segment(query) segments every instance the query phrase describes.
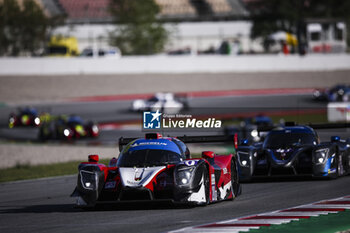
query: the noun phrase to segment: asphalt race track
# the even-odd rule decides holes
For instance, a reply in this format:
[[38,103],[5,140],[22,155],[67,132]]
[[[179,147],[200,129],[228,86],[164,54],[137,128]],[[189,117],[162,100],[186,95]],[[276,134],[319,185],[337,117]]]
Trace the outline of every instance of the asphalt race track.
[[[311,110],[322,110],[326,111],[326,104],[321,102],[313,102],[310,95],[300,94],[294,95],[282,95],[242,96],[233,96],[213,97],[193,98],[189,100],[190,110],[183,112],[185,114],[190,114],[193,116],[203,116],[208,117],[212,115],[228,118],[232,117],[243,116],[260,113],[277,112],[282,112]],[[120,122],[118,123],[132,122],[141,123],[142,114],[130,112],[131,100],[123,101],[97,102],[74,102],[54,104],[40,104],[32,106],[40,112],[49,112],[54,115],[65,114],[75,114],[80,116],[86,120],[92,120],[99,123]],[[5,139],[25,141],[33,141],[37,140],[38,130],[29,128],[20,128],[8,129],[7,124],[9,114],[17,109],[13,107],[0,108],[0,139]],[[110,131],[102,131],[100,137],[96,141],[103,143],[112,143],[121,136],[127,137],[140,135],[135,132],[129,131],[125,134],[121,135],[119,130],[114,130]],[[90,142],[91,140],[84,140]]]
[[191,226],[223,220],[296,206],[330,198],[334,198],[350,194],[350,186],[345,184],[350,183],[350,176],[345,177],[334,180],[301,180],[266,180],[247,184],[243,184],[243,193],[234,201],[228,201],[217,203],[204,207],[189,208],[185,206],[176,206],[166,203],[132,203],[116,205],[112,207],[90,211],[82,210],[73,208],[75,199],[68,196],[73,191],[77,176],[64,177],[0,184],[0,231],[8,233],[35,232],[63,232],[67,233],[74,232],[165,232]]
[[[235,113],[265,111],[269,109],[279,110],[280,109],[298,109],[322,108],[327,107],[325,103],[312,101],[311,95],[300,94],[296,95],[290,94],[292,95],[283,95],[233,96],[213,97],[193,98],[189,100],[190,110],[183,113],[189,113],[193,115],[208,115],[211,109],[214,114],[230,113],[235,112]],[[34,107],[40,112],[48,112],[54,115],[65,114],[75,114],[80,116],[87,120],[93,120],[99,122],[108,122],[125,121],[141,119],[141,115],[137,113],[133,113],[129,111],[132,101],[130,100],[126,100],[124,101],[87,102],[74,102],[31,105]],[[6,126],[9,114],[16,111],[16,107],[8,107],[4,108],[0,108],[0,126]]]

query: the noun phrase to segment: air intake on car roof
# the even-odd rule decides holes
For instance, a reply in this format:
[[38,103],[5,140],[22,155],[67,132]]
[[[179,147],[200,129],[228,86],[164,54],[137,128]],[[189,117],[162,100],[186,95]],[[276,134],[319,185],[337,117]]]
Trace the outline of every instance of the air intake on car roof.
[[294,122],[285,122],[285,126],[296,126],[296,123]]
[[162,135],[158,133],[146,133],[145,136],[146,139],[157,139],[162,138]]

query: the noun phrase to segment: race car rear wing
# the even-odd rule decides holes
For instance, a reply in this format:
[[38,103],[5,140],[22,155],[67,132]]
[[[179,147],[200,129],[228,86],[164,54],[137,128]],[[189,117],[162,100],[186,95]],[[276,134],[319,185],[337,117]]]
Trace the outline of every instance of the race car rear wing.
[[350,128],[350,123],[326,123],[322,124],[309,124],[307,125],[314,129],[328,129],[345,128]]
[[[238,144],[237,135],[238,134],[234,135],[215,135],[195,136],[187,136],[187,135],[175,137],[185,143],[218,143],[233,142],[236,148]],[[137,138],[126,138],[120,137],[119,140],[119,151],[122,151],[123,147],[134,140],[139,139]],[[153,138],[147,136],[150,134],[146,134],[146,138]]]
[[[346,128],[350,128],[350,123],[324,123],[314,124],[310,123],[308,124],[301,124],[307,126],[308,126],[314,129],[333,129]],[[278,126],[261,126],[263,127],[258,127],[258,132],[265,132],[270,131],[276,128],[278,128]],[[293,122],[285,122],[287,123],[283,126],[296,126],[299,125]]]

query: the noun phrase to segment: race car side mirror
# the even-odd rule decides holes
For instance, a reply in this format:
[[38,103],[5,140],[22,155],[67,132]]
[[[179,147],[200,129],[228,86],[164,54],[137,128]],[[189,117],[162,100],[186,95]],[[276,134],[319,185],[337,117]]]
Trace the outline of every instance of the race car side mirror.
[[340,141],[340,137],[338,136],[331,136],[331,142],[336,142]]
[[203,151],[202,154],[202,158],[206,159],[213,158],[214,158],[215,154],[213,151]]
[[114,157],[110,160],[109,165],[109,167],[116,167],[117,165],[117,163],[118,159]]
[[97,155],[89,155],[88,158],[88,162],[98,162],[99,160],[99,156]]

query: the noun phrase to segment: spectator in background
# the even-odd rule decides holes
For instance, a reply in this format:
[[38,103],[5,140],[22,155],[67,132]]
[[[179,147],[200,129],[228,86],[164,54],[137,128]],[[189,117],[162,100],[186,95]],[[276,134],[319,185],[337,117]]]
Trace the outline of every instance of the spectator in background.
[[289,53],[289,51],[287,43],[285,41],[281,41],[282,49],[282,51],[284,55],[288,55]]

